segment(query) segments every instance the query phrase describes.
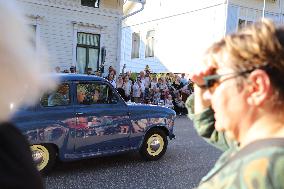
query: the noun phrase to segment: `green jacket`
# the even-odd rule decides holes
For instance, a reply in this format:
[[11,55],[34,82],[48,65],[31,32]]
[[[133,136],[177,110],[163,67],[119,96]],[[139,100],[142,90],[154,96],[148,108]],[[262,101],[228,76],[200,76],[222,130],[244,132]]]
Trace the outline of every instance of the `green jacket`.
[[269,143],[272,139],[260,140],[252,143],[241,149],[239,149],[237,143],[227,140],[224,134],[215,130],[214,125],[215,122],[214,117],[214,111],[210,108],[199,114],[194,114],[193,96],[188,98],[186,105],[189,113],[189,118],[193,120],[194,125],[199,135],[203,137],[207,142],[225,151],[218,160],[212,170],[204,177],[202,179],[197,189],[266,189],[284,189],[284,139],[280,139],[282,146],[274,146]]

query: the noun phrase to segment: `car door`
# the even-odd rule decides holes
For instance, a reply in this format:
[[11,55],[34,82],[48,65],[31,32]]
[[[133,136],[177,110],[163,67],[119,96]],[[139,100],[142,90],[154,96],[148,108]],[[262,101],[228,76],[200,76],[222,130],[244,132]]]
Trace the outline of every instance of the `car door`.
[[125,103],[109,83],[101,81],[97,82],[78,82],[76,86],[77,94],[77,103],[75,106],[77,130],[76,131],[76,141],[75,148],[76,152],[80,153],[103,152],[113,152],[128,149],[129,147],[130,123],[127,105]]
[[[40,100],[40,104],[37,108],[37,110],[33,120],[30,121],[37,125],[37,129],[39,132],[39,137],[42,137],[41,142],[51,142],[56,144],[60,148],[64,148],[66,153],[73,153],[74,149],[74,136],[68,134],[69,131],[71,133],[72,129],[76,123],[76,119],[75,112],[73,104],[73,98],[72,91],[74,90],[72,86],[73,86],[72,82],[68,81],[62,81],[58,86],[56,90],[48,93],[44,94]],[[71,137],[67,139],[63,136],[68,136]]]

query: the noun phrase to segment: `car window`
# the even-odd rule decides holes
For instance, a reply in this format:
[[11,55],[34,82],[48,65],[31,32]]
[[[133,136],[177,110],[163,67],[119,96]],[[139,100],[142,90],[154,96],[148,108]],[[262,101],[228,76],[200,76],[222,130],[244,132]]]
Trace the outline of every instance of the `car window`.
[[78,84],[77,85],[77,102],[80,104],[90,105],[93,104],[114,104],[118,102],[118,100],[116,96],[112,90],[107,84],[101,83],[80,83]]
[[44,94],[40,100],[40,104],[45,107],[60,106],[65,106],[70,104],[70,88],[69,84],[63,83],[64,84],[60,84],[55,91],[47,93]]

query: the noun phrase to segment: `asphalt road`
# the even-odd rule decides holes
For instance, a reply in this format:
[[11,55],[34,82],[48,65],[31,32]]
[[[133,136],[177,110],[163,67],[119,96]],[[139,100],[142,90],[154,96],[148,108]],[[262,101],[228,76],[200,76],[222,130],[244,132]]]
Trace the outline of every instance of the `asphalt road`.
[[109,157],[104,157],[67,163],[59,163],[49,175],[44,177],[47,189],[60,188],[88,189],[129,188],[133,189],[164,188],[179,188],[184,189],[193,188],[198,184],[200,180],[210,169],[220,155],[220,151],[209,145],[198,136],[192,126],[192,123],[184,116],[176,119],[175,128],[176,139],[169,141],[168,150],[161,160],[153,162],[144,162],[137,153],[130,153]]

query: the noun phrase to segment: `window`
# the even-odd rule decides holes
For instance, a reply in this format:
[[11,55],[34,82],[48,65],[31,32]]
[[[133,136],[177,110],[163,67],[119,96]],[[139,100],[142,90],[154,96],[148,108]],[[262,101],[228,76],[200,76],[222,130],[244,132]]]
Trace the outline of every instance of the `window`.
[[146,48],[145,57],[154,57],[154,51],[155,35],[155,31],[153,30],[149,31],[148,30],[146,37]]
[[45,107],[56,106],[62,106],[69,105],[70,103],[70,89],[69,84],[65,84],[67,83],[59,85],[59,87],[53,92],[44,94],[42,98],[40,100],[40,104]]
[[100,40],[100,36],[101,35],[97,34],[78,33],[77,36],[77,69],[79,73],[86,73],[91,70],[91,72],[95,71],[99,69],[99,52]]
[[118,100],[116,96],[112,90],[107,84],[95,83],[81,83],[77,85],[77,100],[78,104],[90,105],[93,104],[113,104],[117,103]]
[[253,23],[253,21],[247,21],[247,26],[254,24]]
[[245,23],[246,21],[242,19],[239,19],[238,24],[238,29],[241,29],[245,27]]
[[140,42],[140,34],[138,33],[134,33],[136,32],[132,33],[132,49],[131,58],[139,58],[139,54]]
[[249,21],[244,19],[239,19],[238,22],[238,30],[242,29],[243,28],[252,24],[253,24],[253,21]]
[[30,40],[34,48],[36,48],[36,25],[30,25],[30,27],[32,35]]
[[100,1],[98,0],[81,0],[81,4],[82,6],[86,6],[90,7],[99,8],[99,5]]

